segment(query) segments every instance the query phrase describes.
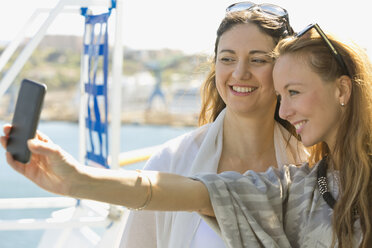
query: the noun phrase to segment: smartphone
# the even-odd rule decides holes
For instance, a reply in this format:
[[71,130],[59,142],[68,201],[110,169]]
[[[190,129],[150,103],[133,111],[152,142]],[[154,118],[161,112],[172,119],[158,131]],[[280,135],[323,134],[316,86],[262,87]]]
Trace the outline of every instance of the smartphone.
[[46,91],[46,85],[32,81],[27,79],[23,79],[19,90],[12,122],[12,128],[8,138],[7,151],[10,152],[14,159],[23,163],[29,163],[31,153],[28,148],[27,144],[27,140],[34,138],[39,120],[43,102]]

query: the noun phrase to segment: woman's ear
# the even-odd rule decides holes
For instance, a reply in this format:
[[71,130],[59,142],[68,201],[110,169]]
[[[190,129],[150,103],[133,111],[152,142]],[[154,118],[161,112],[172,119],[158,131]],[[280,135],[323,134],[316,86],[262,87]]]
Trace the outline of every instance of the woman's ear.
[[337,79],[336,86],[337,87],[336,96],[338,99],[341,106],[343,106],[347,104],[350,98],[352,90],[352,82],[350,77],[345,75],[343,75]]

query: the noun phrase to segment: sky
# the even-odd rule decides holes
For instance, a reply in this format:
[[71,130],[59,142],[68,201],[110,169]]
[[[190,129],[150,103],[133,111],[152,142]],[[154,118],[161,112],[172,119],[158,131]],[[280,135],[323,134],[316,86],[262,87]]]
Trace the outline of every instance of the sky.
[[[182,50],[187,53],[212,53],[217,29],[219,24],[225,13],[225,8],[236,1],[228,0],[188,0],[184,1],[174,0],[122,0],[124,8],[122,28],[124,45],[134,49],[157,49],[166,48]],[[334,34],[344,39],[353,41],[366,49],[371,58],[372,52],[372,31],[369,27],[371,22],[370,15],[369,1],[363,0],[346,1],[342,0],[270,0],[268,1],[256,1],[256,3],[268,2],[282,6],[288,10],[291,24],[295,31],[299,31],[308,24],[316,22],[321,26],[324,31]],[[15,37],[26,23],[30,23],[29,19],[35,10],[39,8],[53,8],[60,0],[20,0],[16,1],[0,0],[0,41],[9,41]],[[81,35],[83,31],[83,19],[77,12],[61,14],[53,23],[48,30],[48,34],[58,34]],[[26,36],[32,36],[36,29],[47,15],[43,14],[36,19],[30,31],[26,32]],[[110,19],[110,33],[114,33],[114,18]]]

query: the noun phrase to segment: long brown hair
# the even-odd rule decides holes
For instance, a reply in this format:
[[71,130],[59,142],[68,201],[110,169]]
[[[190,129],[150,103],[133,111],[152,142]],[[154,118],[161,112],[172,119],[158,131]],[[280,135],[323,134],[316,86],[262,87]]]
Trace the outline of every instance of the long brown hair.
[[[262,12],[251,10],[253,11],[241,11],[228,13],[222,21],[217,31],[217,35],[215,43],[214,53],[214,57],[211,63],[210,70],[201,88],[202,107],[199,116],[199,125],[203,125],[214,121],[222,110],[226,107],[226,105],[220,96],[216,88],[215,69],[215,65],[217,54],[220,37],[227,31],[236,25],[240,24],[253,23],[264,33],[272,37],[275,44],[276,44],[283,38],[294,31],[288,24],[290,30],[287,30],[287,26],[283,22],[281,18],[269,17]],[[278,113],[279,111],[279,102],[277,102],[274,118],[294,135],[297,136],[292,126],[286,121],[280,118]]]
[[[372,165],[371,161],[372,147],[372,66],[364,50],[355,46],[347,45],[329,36],[332,43],[336,48],[344,60],[352,81],[352,88],[350,100],[345,106],[339,124],[334,150],[330,151],[326,143],[322,142],[313,146],[311,150],[311,158],[318,161],[326,155],[333,164],[335,169],[339,171],[340,179],[340,195],[335,206],[333,216],[333,246],[338,242],[338,247],[347,248],[353,246],[354,223],[359,216],[363,237],[360,247],[372,247],[372,219]],[[321,77],[326,83],[330,83],[343,75],[343,71],[331,54],[328,48],[320,37],[312,31],[308,36],[286,39],[280,42],[275,51],[277,55],[290,54],[296,56],[307,62],[311,69]]]

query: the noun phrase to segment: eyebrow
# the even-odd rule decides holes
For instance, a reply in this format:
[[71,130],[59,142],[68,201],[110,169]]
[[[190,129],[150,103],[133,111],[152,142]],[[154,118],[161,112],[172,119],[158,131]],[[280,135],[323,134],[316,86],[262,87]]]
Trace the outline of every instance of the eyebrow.
[[[250,54],[258,54],[256,53],[261,54],[265,54],[265,55],[270,53],[270,52],[259,50],[253,50],[248,53]],[[221,53],[226,52],[235,54],[235,51],[230,49],[224,49],[220,51],[217,53]]]
[[289,82],[291,83],[287,83],[284,87],[284,89],[286,89],[290,86],[295,85],[301,85],[301,83],[293,82]]

